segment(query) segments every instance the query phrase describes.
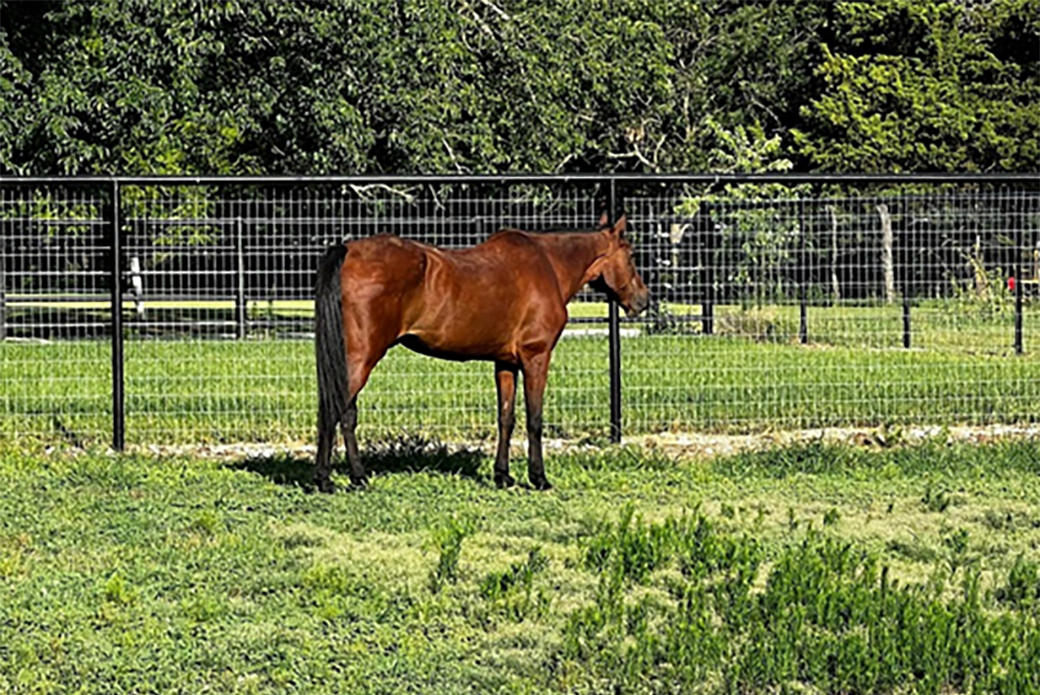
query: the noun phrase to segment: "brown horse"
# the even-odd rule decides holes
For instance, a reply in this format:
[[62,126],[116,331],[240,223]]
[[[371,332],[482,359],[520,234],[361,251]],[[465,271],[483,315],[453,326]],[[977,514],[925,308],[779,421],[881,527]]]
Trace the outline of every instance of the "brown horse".
[[515,484],[509,473],[509,444],[513,428],[517,374],[522,371],[527,416],[529,481],[537,490],[551,487],[545,476],[541,443],[543,399],[551,353],[568,321],[566,304],[587,283],[607,292],[633,316],[647,308],[650,293],[635,269],[630,243],[624,238],[625,217],[610,225],[604,215],[598,231],[559,233],[531,233],[510,229],[500,231],[473,248],[447,250],[390,235],[381,235],[331,247],[322,259],[317,273],[316,348],[319,395],[318,440],[315,481],[319,490],[331,493],[330,458],[338,423],[342,427],[353,486],[366,482],[356,440],[357,398],[371,372],[390,347],[400,344],[422,354],[455,361],[486,360],[495,363],[498,401],[498,444],[493,477],[500,488]]

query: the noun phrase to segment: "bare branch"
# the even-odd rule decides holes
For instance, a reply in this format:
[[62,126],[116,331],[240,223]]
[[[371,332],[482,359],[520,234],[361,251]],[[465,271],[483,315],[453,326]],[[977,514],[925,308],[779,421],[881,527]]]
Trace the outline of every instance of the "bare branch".
[[403,198],[406,202],[411,203],[415,200],[415,195],[407,190],[397,188],[384,184],[374,184],[362,185],[350,184],[348,187],[357,195],[362,198],[368,198],[373,197],[370,192],[374,189],[384,191]]
[[608,152],[606,156],[610,159],[636,159],[652,171],[658,171],[659,167],[653,162],[646,158],[638,148],[634,146],[632,151],[625,153],[618,153]]
[[511,19],[510,15],[500,8],[494,4],[489,0],[480,0],[484,5],[491,9],[501,17],[502,19],[509,20]]
[[442,137],[442,143],[446,149],[452,162],[456,169],[457,173],[462,174],[467,173],[463,166],[461,165],[446,138]]

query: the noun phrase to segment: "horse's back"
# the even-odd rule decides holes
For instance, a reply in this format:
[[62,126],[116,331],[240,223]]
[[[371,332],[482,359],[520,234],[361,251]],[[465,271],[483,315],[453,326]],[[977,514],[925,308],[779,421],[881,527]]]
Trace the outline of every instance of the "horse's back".
[[505,230],[496,233],[477,246],[450,251],[440,250],[428,256],[426,280],[431,290],[450,295],[457,295],[458,299],[476,304],[482,303],[504,315],[512,314],[534,302],[547,301],[559,303],[560,294],[556,276],[551,263],[529,234],[513,230]]

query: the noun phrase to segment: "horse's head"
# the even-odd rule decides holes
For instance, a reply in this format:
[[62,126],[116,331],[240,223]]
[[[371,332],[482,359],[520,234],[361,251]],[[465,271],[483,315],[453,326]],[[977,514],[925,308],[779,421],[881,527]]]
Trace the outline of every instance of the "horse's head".
[[629,317],[634,317],[647,308],[650,298],[650,292],[637,272],[632,256],[633,250],[631,244],[624,236],[627,222],[625,216],[621,216],[614,225],[610,227],[605,217],[601,221],[601,225],[610,242],[609,249],[606,256],[602,258],[596,270],[598,275],[592,279],[591,284],[595,289],[606,292],[608,296],[618,301],[624,307]]

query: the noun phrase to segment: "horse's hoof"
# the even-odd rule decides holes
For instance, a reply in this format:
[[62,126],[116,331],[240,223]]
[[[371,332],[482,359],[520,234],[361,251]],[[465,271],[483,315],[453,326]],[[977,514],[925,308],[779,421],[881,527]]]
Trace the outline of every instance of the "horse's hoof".
[[368,481],[367,477],[362,477],[356,478],[352,477],[351,480],[350,489],[355,491],[362,490],[366,489],[368,485]]
[[532,480],[531,483],[534,489],[540,491],[548,491],[553,487],[547,479],[543,478],[538,480]]
[[317,490],[322,493],[331,494],[336,491],[336,485],[329,479],[315,479],[314,482]]
[[515,479],[507,474],[503,475],[496,474],[494,479],[496,486],[500,489],[504,489],[514,487],[516,483]]

